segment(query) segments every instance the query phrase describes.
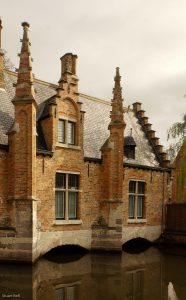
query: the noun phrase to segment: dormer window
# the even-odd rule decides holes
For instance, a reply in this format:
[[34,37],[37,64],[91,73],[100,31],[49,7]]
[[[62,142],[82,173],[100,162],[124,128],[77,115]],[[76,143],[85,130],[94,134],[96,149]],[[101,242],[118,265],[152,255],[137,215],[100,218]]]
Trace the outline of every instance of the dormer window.
[[135,159],[135,147],[127,146],[125,146],[124,153],[127,158],[131,159]]
[[70,121],[68,121],[68,137],[67,141],[68,139],[67,143],[73,145],[75,144],[75,123]]
[[135,150],[136,144],[133,137],[131,135],[124,138],[124,154],[126,158],[131,159],[135,159]]
[[61,143],[66,144],[75,145],[75,122],[69,121],[70,120],[59,119],[58,122],[58,142]]
[[58,122],[58,142],[61,143],[65,143],[65,120],[60,119]]

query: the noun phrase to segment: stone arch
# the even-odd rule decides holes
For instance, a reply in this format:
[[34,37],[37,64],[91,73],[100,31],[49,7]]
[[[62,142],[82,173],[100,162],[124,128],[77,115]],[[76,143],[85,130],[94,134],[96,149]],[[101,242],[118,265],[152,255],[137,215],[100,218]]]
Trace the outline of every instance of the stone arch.
[[66,99],[65,97],[63,101],[66,102],[68,102],[68,104],[72,104],[71,105],[74,109],[77,115],[78,115],[79,111],[77,103],[71,98],[70,97],[66,97]]
[[60,101],[59,104],[58,113],[59,111],[59,116],[62,115],[63,115],[68,118],[72,118],[77,119],[79,118],[79,109],[77,104],[72,98],[68,97],[67,97],[62,100],[64,101]]
[[122,243],[123,244],[131,240],[136,238],[140,238],[148,240],[151,242],[155,241],[156,240],[160,237],[161,233],[161,225],[149,226],[137,226],[137,223],[135,227],[128,226],[124,226],[123,228],[123,232]]
[[60,246],[71,245],[77,245],[84,248],[88,250],[90,250],[91,246],[91,239],[90,232],[85,230],[85,231],[78,232],[80,231],[67,231],[49,232],[41,233],[40,238],[34,247],[34,260],[41,256],[42,256],[51,250],[55,248]]

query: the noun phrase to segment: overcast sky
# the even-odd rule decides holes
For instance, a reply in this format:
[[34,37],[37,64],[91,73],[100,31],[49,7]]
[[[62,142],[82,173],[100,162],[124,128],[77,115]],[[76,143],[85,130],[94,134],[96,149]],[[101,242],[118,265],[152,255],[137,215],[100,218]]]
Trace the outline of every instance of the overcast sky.
[[79,85],[80,92],[104,99],[110,100],[112,96],[113,80],[116,66],[120,67],[120,71],[122,78],[123,95],[126,106],[137,101],[142,102],[142,106],[153,125],[153,129],[157,131],[157,136],[162,144],[166,146],[166,138],[167,130],[173,122],[181,121],[182,116],[186,109],[186,62],[186,0],[181,0],[51,0],[1,0],[1,16],[3,23],[2,47],[6,50],[11,61],[18,67],[18,59],[17,54],[20,50],[20,38],[22,38],[22,31],[21,22],[26,21],[30,23],[31,54],[34,60],[33,65],[33,71],[36,77],[56,84],[60,77],[60,57],[68,51],[78,55],[77,72],[80,80]]

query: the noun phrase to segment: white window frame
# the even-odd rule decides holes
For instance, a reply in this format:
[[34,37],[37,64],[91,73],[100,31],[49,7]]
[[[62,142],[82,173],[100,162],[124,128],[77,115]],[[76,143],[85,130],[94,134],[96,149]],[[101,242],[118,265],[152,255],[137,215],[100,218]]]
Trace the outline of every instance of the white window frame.
[[[73,118],[73,120],[70,119],[60,118],[58,120],[58,143],[60,144],[73,145],[71,146],[76,145],[76,122]],[[61,137],[59,133],[61,132],[59,132],[60,130],[60,125],[59,127],[60,122],[63,122],[64,124],[64,138]],[[69,138],[69,129],[71,125],[69,124],[73,124],[73,126],[71,127],[73,131],[72,132],[73,140],[71,143],[71,140]]]
[[[56,175],[61,173],[65,175],[65,187],[63,188],[56,187],[56,182],[55,183],[55,220],[74,220],[78,220],[78,201],[80,189],[79,191],[79,185],[80,173],[78,172],[68,172],[58,171],[57,170]],[[64,217],[58,218],[60,217],[56,217],[56,192],[63,192],[64,194]],[[75,218],[70,218],[69,215],[69,193],[75,193],[76,201],[76,214]],[[69,177],[70,175],[74,175],[78,176],[78,188],[69,188]],[[55,176],[55,181],[56,181],[56,177]]]
[[[128,197],[128,219],[131,220],[142,220],[144,219],[145,209],[144,210],[145,202],[145,196],[146,182],[144,180],[140,180],[132,179],[129,182],[129,187],[130,189],[130,182],[135,182],[135,191],[133,194],[129,189]],[[133,196],[134,198],[134,216],[130,216],[130,197]],[[142,198],[142,215],[138,216],[138,197],[141,196]],[[138,193],[138,184],[142,182],[143,184],[144,182],[144,193]]]
[[[64,119],[59,119],[58,122],[58,142],[64,144],[65,142],[65,135],[66,127],[66,123]],[[60,125],[63,124],[62,126]]]

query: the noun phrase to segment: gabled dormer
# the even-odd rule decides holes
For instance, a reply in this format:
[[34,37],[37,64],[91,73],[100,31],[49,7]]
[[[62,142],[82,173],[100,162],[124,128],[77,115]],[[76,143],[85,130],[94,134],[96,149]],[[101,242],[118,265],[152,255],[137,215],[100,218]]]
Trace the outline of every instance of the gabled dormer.
[[59,87],[57,90],[58,99],[57,100],[57,135],[56,146],[66,147],[71,148],[82,148],[83,144],[83,116],[84,112],[81,109],[81,102],[79,102],[78,83],[78,78],[76,74],[76,62],[77,56],[70,53],[68,53],[61,57],[61,77],[59,81]]
[[[38,133],[43,136],[42,140],[45,141],[46,146],[46,150],[54,152],[56,147],[60,147],[78,149],[83,149],[83,125],[84,113],[81,109],[81,102],[78,101],[79,97],[78,88],[78,78],[76,74],[76,62],[77,56],[70,53],[66,53],[61,59],[61,74],[59,84],[56,88],[56,94],[44,102],[40,104],[38,112]],[[42,143],[38,143],[39,146]],[[41,140],[38,138],[39,142]]]
[[133,134],[126,136],[124,139],[124,156],[128,158],[129,159],[135,159],[135,153],[136,143],[132,135]]

